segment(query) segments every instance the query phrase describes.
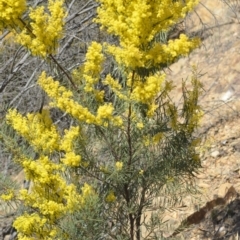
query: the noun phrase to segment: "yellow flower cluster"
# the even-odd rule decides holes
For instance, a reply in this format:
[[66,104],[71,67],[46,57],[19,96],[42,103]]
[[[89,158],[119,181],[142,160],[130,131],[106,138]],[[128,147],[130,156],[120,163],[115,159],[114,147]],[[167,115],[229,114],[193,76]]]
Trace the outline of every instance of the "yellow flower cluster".
[[160,132],[156,134],[152,137],[154,145],[155,144],[157,144],[163,139],[164,135],[162,132]]
[[24,239],[28,237],[36,236],[40,239],[40,235],[46,237],[54,237],[59,230],[55,224],[57,220],[61,218],[66,214],[76,211],[82,207],[86,200],[88,198],[96,194],[91,186],[87,184],[84,185],[80,194],[78,193],[75,185],[71,184],[67,184],[66,180],[62,176],[62,172],[65,168],[64,165],[55,163],[46,156],[41,156],[36,160],[34,161],[25,157],[21,159],[20,163],[23,167],[27,181],[28,180],[34,183],[33,184],[30,193],[25,189],[20,190],[18,198],[27,206],[37,209],[37,212],[33,214],[25,214],[16,219],[14,223],[14,226],[17,230],[19,234],[19,239]]
[[13,28],[16,23],[17,23],[19,19],[22,15],[26,9],[26,0],[0,0],[0,29],[1,31],[4,27],[8,27]]
[[113,107],[112,103],[106,103],[106,104],[99,106],[98,111],[97,109],[96,123],[97,125],[101,125],[108,126],[108,122],[110,122],[114,125],[119,127],[123,125],[123,121],[121,117],[119,116],[113,116],[114,107]]
[[[24,156],[17,161],[22,165],[27,180],[33,182],[30,193],[25,189],[20,190],[17,197],[27,206],[37,209],[36,213],[32,214],[25,214],[16,219],[14,226],[17,230],[19,234],[17,238],[21,240],[30,239],[34,236],[41,240],[41,237],[52,239],[59,230],[56,226],[56,221],[61,218],[67,213],[78,210],[84,203],[86,198],[94,192],[86,189],[92,189],[87,185],[83,189],[82,194],[78,193],[75,185],[71,184],[67,184],[66,180],[62,176],[66,166],[74,167],[79,165],[82,157],[74,153],[74,140],[80,135],[79,127],[72,127],[64,132],[65,134],[61,137],[56,127],[52,123],[48,111],[44,109],[42,113],[29,114],[25,117],[15,110],[9,110],[7,117],[8,124],[11,124],[16,131],[29,141],[30,144],[41,154],[39,158],[35,160],[30,159]],[[48,158],[45,154],[50,154],[54,151],[62,151],[65,153],[60,158],[60,163],[55,163]],[[13,193],[8,193],[1,196],[6,201],[14,197]],[[70,94],[65,93],[68,97]],[[60,86],[60,92],[62,91]]]
[[147,115],[149,118],[153,117],[158,106],[158,105],[153,102],[151,103],[153,104],[149,104],[148,107]]
[[198,2],[198,0],[175,1],[169,0],[159,0],[155,1],[147,0],[137,0],[126,3],[121,0],[98,0],[101,4],[98,10],[98,17],[96,21],[106,28],[109,33],[119,36],[120,42],[120,47],[108,45],[107,50],[111,55],[113,55],[118,63],[132,69],[151,65],[151,66],[172,61],[177,56],[184,55],[199,45],[199,41],[191,41],[184,35],[177,41],[170,41],[168,45],[162,46],[159,44],[154,45],[149,49],[150,44],[156,34],[162,31],[166,31],[181,18],[185,17],[186,13],[193,9],[193,8]]
[[89,197],[90,196],[95,194],[94,189],[92,188],[93,187],[85,183],[83,187],[81,189],[82,194],[84,197],[85,198]]
[[9,110],[8,114],[7,114],[6,118],[10,125],[12,125],[15,130],[20,134],[38,151],[48,152],[52,152],[59,149],[59,145],[60,137],[56,128],[52,123],[50,117],[48,110],[43,110],[43,114],[38,113],[32,114],[28,113],[26,117],[24,117],[19,113],[15,110]]
[[111,77],[112,76],[108,74],[104,80],[103,83],[107,85],[115,92],[115,91],[119,91],[122,90],[122,86],[118,83],[119,82],[115,80]]
[[114,79],[108,74],[104,80],[103,79],[103,84],[109,85],[108,86],[119,98],[124,100],[127,101],[129,100],[125,93],[124,92],[125,88],[124,90],[120,84],[119,84],[117,80]]
[[85,122],[90,124],[95,122],[95,116],[86,108],[85,108],[72,99],[71,100],[72,95],[73,95],[71,91],[67,90],[65,87],[60,86],[59,82],[55,81],[54,81],[52,77],[47,77],[45,72],[43,72],[40,77],[39,76],[38,82],[42,89],[47,93],[50,98],[54,100],[55,101],[51,104],[53,105],[68,113],[80,121],[85,121]]
[[199,39],[195,39],[191,40],[185,35],[181,34],[179,39],[173,40],[169,40],[168,44],[155,43],[150,49],[146,48],[147,50],[139,48],[131,44],[121,47],[109,45],[107,48],[108,53],[114,56],[117,62],[121,65],[127,66],[131,69],[135,69],[141,67],[152,66],[157,66],[160,64],[170,63],[174,61],[177,57],[181,56],[185,56],[189,54],[192,50],[199,46],[200,42]]
[[23,116],[15,110],[9,110],[7,117],[8,123],[32,145],[35,149],[37,151],[45,153],[51,153],[54,151],[64,151],[65,155],[60,160],[69,166],[80,166],[81,156],[74,153],[74,146],[73,141],[80,135],[79,127],[72,127],[68,130],[65,130],[65,133],[63,137],[61,137],[56,127],[52,123],[51,119],[49,115],[49,111],[44,109],[42,114],[38,113],[34,114],[29,114],[25,117]]
[[136,123],[137,128],[141,130],[142,129],[144,128],[144,124],[141,122],[137,122],[137,125]]
[[106,197],[106,199],[105,197],[106,202],[112,203],[116,201],[116,197],[114,192],[111,190],[110,191]]
[[123,47],[114,46],[110,45],[107,48],[107,52],[112,55],[113,55],[116,60],[119,64],[119,65],[123,65],[126,66],[131,69],[135,69],[138,67],[144,67],[144,52],[140,49],[132,44],[130,44]]
[[60,146],[61,150],[62,150],[66,152],[70,152],[74,151],[74,143],[73,145],[74,139],[75,139],[79,136],[80,132],[79,127],[72,127],[68,130],[65,130],[64,132],[64,136],[62,140],[61,141],[61,148]]
[[102,64],[104,60],[104,57],[102,53],[102,45],[96,42],[92,42],[90,46],[89,45],[88,50],[86,54],[86,61],[84,65],[84,69],[83,76],[86,82],[85,88],[84,88],[86,92],[93,92],[95,88],[94,89],[94,85],[98,83],[99,79],[99,76],[102,69]]
[[74,142],[76,138],[80,135],[79,127],[72,127],[68,130],[65,130],[64,133],[65,133],[62,139],[61,138],[59,149],[65,152],[65,154],[61,159],[61,160],[65,165],[75,167],[80,165],[81,161],[81,156],[74,153]]
[[38,81],[39,84],[48,95],[54,102],[51,104],[70,114],[75,118],[86,123],[91,124],[102,125],[104,122],[107,126],[107,121],[109,121],[115,125],[121,126],[123,122],[120,116],[113,116],[114,109],[112,105],[107,103],[102,105],[98,107],[97,114],[96,116],[93,114],[86,108],[82,106],[72,99],[72,92],[61,86],[59,86],[59,82],[55,81],[50,77],[46,77],[46,73],[44,71],[39,78]]
[[123,162],[119,161],[118,161],[115,163],[115,167],[117,171],[121,171],[123,167]]
[[104,60],[104,56],[102,52],[102,45],[98,43],[93,41],[88,48],[86,55],[85,63],[79,68],[74,70],[73,73],[74,78],[79,80],[84,83],[84,91],[87,93],[92,93],[92,95],[98,103],[103,103],[104,101],[104,91],[97,89],[96,87],[99,82],[101,70],[102,70],[102,64]]
[[150,0],[138,0],[127,2],[120,0],[98,0],[101,4],[98,10],[98,17],[96,21],[106,28],[109,33],[119,36],[121,45],[125,47],[132,44],[139,48],[144,45],[145,46],[152,41],[153,37],[159,32],[163,30],[168,30],[168,28],[177,22],[181,18],[185,17],[186,13],[191,10],[198,2],[198,0],[173,1],[171,0],[158,0],[154,1]]
[[22,45],[26,47],[31,51],[33,55],[39,56],[45,58],[49,54],[54,54],[58,46],[58,40],[62,37],[64,24],[64,19],[66,15],[63,7],[64,1],[62,0],[49,0],[48,7],[49,13],[46,13],[45,8],[42,6],[36,7],[35,9],[31,9],[29,16],[32,21],[30,24],[31,29],[25,27],[21,33],[17,35],[16,40]]
[[14,197],[15,196],[14,191],[13,189],[9,189],[8,188],[7,193],[5,193],[1,195],[0,194],[0,199],[4,200],[5,201],[11,201]]
[[165,75],[156,75],[147,77],[144,82],[139,79],[139,81],[136,77],[134,80],[133,91],[131,97],[133,99],[137,101],[145,104],[149,104],[152,103],[152,102],[158,93],[160,92],[163,81],[165,79]]
[[68,152],[66,153],[65,153],[64,157],[61,158],[61,160],[65,165],[75,167],[80,165],[81,160],[81,156],[79,155],[77,155],[73,152]]
[[97,117],[99,120],[104,119],[111,119],[113,112],[114,109],[112,104],[110,103],[108,104],[106,104],[99,107],[97,111]]
[[[121,0],[98,0],[100,4],[96,21],[102,25],[102,28],[106,28],[108,32],[119,37],[120,42],[120,46],[104,44],[105,52],[114,57],[117,63],[125,68],[129,73],[140,68],[156,67],[162,64],[170,63],[174,61],[180,56],[186,56],[192,50],[201,44],[198,39],[190,40],[186,35],[182,34],[179,39],[173,40],[169,40],[167,44],[158,43],[153,41],[155,35],[161,31],[166,31],[180,19],[185,17],[186,13],[192,10],[199,0],[174,1],[170,0],[159,0],[155,1],[147,0],[137,0],[126,3]],[[127,78],[127,85],[129,88],[128,94],[124,93],[121,87],[111,76],[107,76],[103,82],[108,85],[115,94],[121,99],[127,101],[131,100],[148,105],[147,116],[153,117],[157,106],[154,101],[157,95],[161,90],[165,76],[160,74],[156,75],[151,75],[143,78],[135,73]],[[173,118],[172,125],[176,121]]]
[[172,57],[168,59],[171,61],[175,58],[179,56],[184,55],[184,56],[188,55],[191,50],[197,47],[200,43],[199,39],[196,39],[192,41],[189,41],[188,37],[186,35],[182,34],[181,34],[179,39],[174,40],[170,40],[168,41],[168,45],[163,45],[163,49],[165,54],[170,56]]
[[[48,220],[47,218],[42,218],[36,213],[28,214],[26,213],[16,219],[13,225],[18,231],[18,239],[21,240],[40,239],[44,236],[49,236],[48,240],[49,239],[51,239],[56,235],[57,231],[54,227],[50,228],[47,227],[46,224]],[[35,238],[31,237],[31,236],[34,231]],[[43,238],[46,239],[48,238]]]
[[109,167],[104,166],[100,166],[99,169],[102,173],[106,174],[110,174],[111,173],[109,169],[107,168]]
[[194,49],[199,46],[200,42],[198,38],[191,40],[186,36],[187,35],[181,34],[179,39],[171,40],[168,41],[168,44],[165,44],[155,43],[152,48],[147,51],[146,52],[144,56],[145,57],[143,61],[154,66],[168,62],[169,63],[173,62],[177,57],[182,56],[186,56]]

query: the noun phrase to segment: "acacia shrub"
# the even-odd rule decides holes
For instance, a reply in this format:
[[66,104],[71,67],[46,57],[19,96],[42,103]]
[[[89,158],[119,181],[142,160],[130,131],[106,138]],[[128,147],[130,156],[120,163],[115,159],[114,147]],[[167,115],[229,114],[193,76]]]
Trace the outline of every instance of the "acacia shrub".
[[[6,14],[0,15],[3,28],[7,28],[15,34],[16,42],[28,50],[31,57],[41,59],[47,67],[38,77],[37,84],[45,92],[49,107],[40,107],[40,110],[24,114],[13,108],[8,110],[6,121],[32,150],[34,154],[28,154],[20,149],[14,160],[24,169],[27,180],[32,182],[31,190],[24,189],[17,191],[10,189],[0,196],[7,201],[14,200],[21,201],[25,208],[12,225],[18,230],[18,239],[125,239],[160,238],[162,234],[159,230],[161,215],[152,212],[150,220],[145,217],[146,213],[154,207],[153,200],[160,196],[165,196],[169,203],[186,190],[194,173],[200,166],[200,161],[195,149],[198,141],[193,134],[199,123],[201,112],[198,100],[202,87],[195,68],[191,79],[192,89],[187,89],[184,80],[182,85],[183,93],[183,102],[179,107],[172,100],[170,95],[174,87],[174,82],[165,80],[164,68],[182,56],[186,55],[200,44],[198,38],[190,39],[182,33],[178,38],[165,41],[158,37],[159,33],[164,33],[181,20],[198,2],[193,0],[181,1],[114,1],[100,0],[95,21],[108,34],[114,36],[108,41],[93,41],[88,44],[85,58],[82,64],[72,62],[60,63],[61,55],[59,51],[60,42],[64,37],[64,28],[69,19],[62,0],[51,0],[46,4],[27,9],[25,0],[18,0],[8,4],[6,9],[0,9]],[[50,112],[51,108],[59,109],[72,120],[65,127],[57,125],[52,118]],[[14,13],[9,17],[7,9]],[[165,205],[160,205],[158,209],[163,210]],[[71,31],[78,31],[74,26]]]

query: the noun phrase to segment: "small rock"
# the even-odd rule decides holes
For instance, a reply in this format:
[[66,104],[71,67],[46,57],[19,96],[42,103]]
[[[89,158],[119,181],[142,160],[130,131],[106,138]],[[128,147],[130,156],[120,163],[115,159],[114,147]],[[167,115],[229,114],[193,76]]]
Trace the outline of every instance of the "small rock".
[[225,146],[228,142],[227,138],[226,140],[221,141],[221,144]]
[[228,88],[228,91],[221,96],[221,100],[225,102],[230,100],[234,93],[234,89],[232,86],[229,90]]
[[226,194],[230,188],[231,186],[232,188],[232,184],[228,183],[223,183],[225,184],[221,184],[218,190],[218,197],[220,197],[224,198]]
[[4,240],[11,240],[11,235],[6,235],[4,238]]
[[220,156],[220,152],[218,150],[216,150],[214,151],[210,154],[213,158],[216,158]]
[[224,237],[224,236],[226,233],[227,232],[224,226],[218,227],[220,226],[215,226],[215,230],[216,232],[215,237],[219,238]]

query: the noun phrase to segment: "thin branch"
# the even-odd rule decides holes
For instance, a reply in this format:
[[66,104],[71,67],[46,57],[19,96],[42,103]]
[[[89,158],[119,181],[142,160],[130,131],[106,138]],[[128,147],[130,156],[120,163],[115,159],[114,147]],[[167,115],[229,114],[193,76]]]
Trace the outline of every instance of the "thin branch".
[[85,13],[91,12],[89,11],[92,10],[98,6],[97,4],[91,6],[87,8],[85,8],[89,3],[90,1],[82,7],[79,11],[75,13],[70,16],[69,17],[66,22],[67,23],[74,19],[75,18]]
[[60,69],[67,77],[75,89],[77,89],[77,88],[73,81],[71,77],[64,69],[53,56],[51,53],[49,56]]
[[[129,106],[128,115],[127,133],[127,138],[129,149],[129,157],[128,166],[131,166],[132,162],[132,147],[131,130],[131,120],[132,110],[132,106],[130,102]],[[131,94],[133,90],[133,85],[135,73],[135,71],[133,71],[132,78],[130,93]]]

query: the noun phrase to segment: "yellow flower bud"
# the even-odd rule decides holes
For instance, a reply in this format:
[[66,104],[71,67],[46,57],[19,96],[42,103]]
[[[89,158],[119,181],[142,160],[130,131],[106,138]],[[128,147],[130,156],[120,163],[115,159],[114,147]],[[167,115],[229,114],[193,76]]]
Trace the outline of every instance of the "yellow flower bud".
[[116,197],[113,191],[111,190],[107,196],[105,200],[107,200],[105,201],[111,203],[116,201]]
[[121,171],[123,166],[123,162],[117,161],[115,164],[115,166],[117,171]]

